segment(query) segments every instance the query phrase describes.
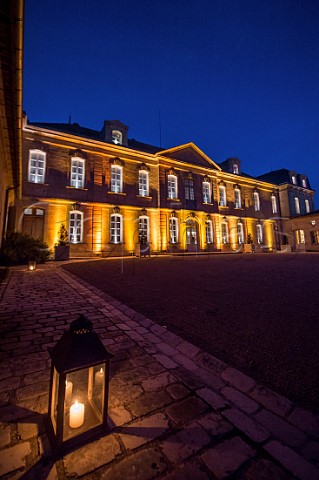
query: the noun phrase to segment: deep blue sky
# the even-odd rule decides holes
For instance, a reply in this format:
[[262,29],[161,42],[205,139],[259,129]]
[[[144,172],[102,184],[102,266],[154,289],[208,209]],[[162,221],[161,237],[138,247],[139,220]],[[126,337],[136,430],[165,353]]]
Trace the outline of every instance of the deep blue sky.
[[67,122],[70,114],[72,121],[93,129],[101,129],[105,119],[117,119],[129,126],[129,137],[155,145],[160,145],[159,110],[161,119],[162,146],[167,148],[192,141],[214,160],[220,162],[231,156],[240,157],[244,171],[252,175],[257,175],[280,168],[294,169],[309,176],[312,187],[319,190],[319,0],[30,0],[25,0],[24,108],[31,121]]

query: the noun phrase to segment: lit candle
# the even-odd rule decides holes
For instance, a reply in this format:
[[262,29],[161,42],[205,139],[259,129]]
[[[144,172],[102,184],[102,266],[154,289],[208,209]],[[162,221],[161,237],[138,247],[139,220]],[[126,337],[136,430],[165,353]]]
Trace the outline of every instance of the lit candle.
[[67,381],[66,379],[65,386],[66,384],[65,391],[65,398],[66,402],[70,401],[72,397],[73,383],[71,381]]
[[34,270],[34,266],[32,265],[30,265],[29,268],[31,271]]
[[99,371],[95,373],[95,383],[96,385],[100,385],[103,384],[104,374],[103,368],[99,368],[101,369]]
[[70,413],[69,424],[71,428],[79,428],[84,422],[84,404],[80,403],[77,402],[79,401],[75,401],[75,402],[70,408]]

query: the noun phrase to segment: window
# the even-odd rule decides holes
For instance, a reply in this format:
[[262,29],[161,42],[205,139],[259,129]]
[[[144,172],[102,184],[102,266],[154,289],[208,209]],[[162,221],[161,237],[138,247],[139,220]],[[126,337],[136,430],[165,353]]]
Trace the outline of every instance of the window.
[[238,224],[237,222],[237,235],[239,245],[244,243],[244,234],[243,225],[240,221]]
[[227,244],[229,241],[228,229],[228,225],[226,221],[225,221],[221,223],[221,240],[223,244]]
[[314,244],[318,244],[319,242],[319,231],[310,231],[311,243]]
[[304,230],[296,230],[295,232],[295,236],[296,244],[304,244],[305,242],[305,237]]
[[171,217],[170,220],[169,224],[170,230],[170,241],[173,245],[174,244],[178,243],[178,219],[175,217]]
[[239,174],[239,169],[237,164],[233,164],[233,174]]
[[297,184],[296,176],[294,175],[292,175],[291,178],[292,183],[295,185]]
[[77,188],[83,188],[84,186],[85,163],[84,159],[77,158],[72,158],[71,161],[71,186]]
[[211,220],[207,220],[206,223],[206,240],[207,244],[209,244],[213,243],[213,229],[212,222]]
[[71,243],[78,243],[82,242],[83,228],[83,213],[79,211],[71,211],[69,217],[69,238]]
[[306,213],[310,213],[310,203],[308,199],[305,199],[305,205]]
[[300,213],[300,205],[298,197],[295,197],[294,201],[295,203],[295,210],[297,215],[301,214]]
[[122,134],[121,132],[117,130],[113,130],[112,133],[112,141],[114,144],[118,144],[122,145]]
[[176,199],[177,197],[177,177],[174,175],[168,175],[168,198],[172,199]]
[[192,179],[186,179],[185,182],[185,199],[188,200],[194,201],[194,183]]
[[235,188],[234,190],[235,204],[235,208],[240,208],[242,207],[241,200],[241,192],[239,188]]
[[149,217],[147,216],[140,216],[139,219],[139,240],[142,244],[143,243],[149,242]]
[[257,233],[257,243],[260,244],[263,242],[263,233],[262,226],[261,224],[257,224],[257,229],[256,227]]
[[122,191],[122,167],[117,165],[112,165],[111,168],[111,192],[117,193],[121,193]]
[[211,186],[209,182],[208,181],[204,181],[202,185],[203,193],[203,203],[211,203]]
[[219,205],[222,206],[226,206],[226,187],[221,185],[219,187]]
[[254,207],[255,211],[259,211],[260,209],[260,199],[259,194],[258,192],[254,192]]
[[29,155],[29,167],[28,178],[29,182],[36,183],[44,183],[45,176],[46,160],[46,153],[40,150],[30,150]]
[[302,186],[305,188],[307,188],[307,181],[304,177],[302,180]]
[[139,170],[139,195],[142,196],[148,196],[149,194],[149,175],[148,171],[144,170]]
[[122,242],[122,215],[118,214],[115,214],[111,215],[111,243],[113,243],[117,244]]
[[272,213],[275,214],[277,213],[277,200],[275,195],[272,195],[271,198],[272,209]]

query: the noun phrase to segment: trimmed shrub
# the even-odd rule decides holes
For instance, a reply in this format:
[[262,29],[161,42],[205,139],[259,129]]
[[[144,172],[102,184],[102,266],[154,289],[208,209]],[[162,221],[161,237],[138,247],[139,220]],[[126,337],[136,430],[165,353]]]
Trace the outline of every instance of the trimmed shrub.
[[26,235],[16,231],[15,233],[9,234],[4,241],[1,251],[1,263],[5,265],[20,264],[26,264],[30,259],[34,260],[38,263],[43,263],[47,260],[51,253],[46,243],[39,239],[36,239],[29,235]]

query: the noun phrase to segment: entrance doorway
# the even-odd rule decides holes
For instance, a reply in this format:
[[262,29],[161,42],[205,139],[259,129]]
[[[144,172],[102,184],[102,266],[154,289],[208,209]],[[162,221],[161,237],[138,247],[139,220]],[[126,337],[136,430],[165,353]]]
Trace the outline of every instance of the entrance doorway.
[[190,252],[194,252],[198,251],[198,232],[197,225],[196,221],[192,219],[188,219],[186,222],[186,241],[187,251]]
[[30,235],[35,238],[43,240],[44,226],[44,210],[37,208],[28,208],[24,210],[22,230],[24,234]]

